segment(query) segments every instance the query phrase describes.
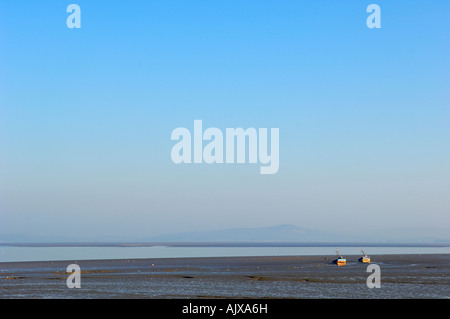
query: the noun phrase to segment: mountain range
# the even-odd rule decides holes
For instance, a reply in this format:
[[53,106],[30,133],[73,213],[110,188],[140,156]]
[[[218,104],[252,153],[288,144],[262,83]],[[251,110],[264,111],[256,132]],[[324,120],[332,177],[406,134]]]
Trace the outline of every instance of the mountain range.
[[294,225],[276,225],[276,226],[252,228],[234,228],[210,231],[186,232],[161,235],[143,238],[144,241],[157,242],[412,242],[419,243],[442,242],[450,243],[450,230],[433,228],[396,228],[379,231],[367,232],[358,235],[301,228]]
[[358,235],[354,234],[348,234],[344,232],[333,232],[303,228],[298,227],[294,225],[285,225],[279,225],[266,227],[240,228],[233,228],[204,231],[196,231],[172,233],[141,238],[92,236],[88,238],[78,238],[55,236],[35,236],[23,234],[0,234],[0,243],[11,243],[76,242],[140,242],[144,243],[153,242],[166,242],[170,243],[179,242],[181,243],[194,242],[204,243],[209,242],[216,243],[220,242],[227,243],[250,242],[269,243],[292,242],[310,243],[341,242],[404,243],[450,243],[450,230],[442,228],[428,228],[424,227],[416,228],[400,228],[384,229],[379,231],[363,232]]

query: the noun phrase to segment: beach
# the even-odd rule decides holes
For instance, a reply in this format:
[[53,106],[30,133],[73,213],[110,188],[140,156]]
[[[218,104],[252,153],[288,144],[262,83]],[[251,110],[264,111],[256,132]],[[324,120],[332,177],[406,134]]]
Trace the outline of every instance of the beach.
[[[371,263],[380,266],[381,288],[368,288],[367,279],[372,273],[367,271],[368,264],[357,261],[361,256],[346,256],[347,266],[338,266],[332,262],[337,256],[294,256],[175,258],[129,259],[83,260],[16,262],[0,262],[0,297],[18,299],[112,299],[116,298],[129,299],[158,298],[156,299],[203,298],[277,298],[314,299],[318,298],[371,299],[407,299],[414,298],[435,299],[450,298],[450,254],[411,254],[399,255],[390,254],[386,255],[372,255]],[[80,268],[80,288],[67,288],[67,279],[70,274],[65,271],[70,264],[77,264]]]

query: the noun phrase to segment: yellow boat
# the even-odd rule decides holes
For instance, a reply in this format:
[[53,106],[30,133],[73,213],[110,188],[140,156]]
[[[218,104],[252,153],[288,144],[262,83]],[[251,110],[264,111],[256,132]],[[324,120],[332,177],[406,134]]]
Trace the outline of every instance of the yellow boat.
[[341,256],[339,252],[339,250],[337,250],[337,253],[339,257],[335,260],[334,259],[334,264],[335,262],[338,266],[342,266],[346,265],[346,259]]
[[336,262],[336,263],[338,266],[342,266],[346,265],[346,259],[342,258],[338,258]]
[[370,263],[371,260],[369,256],[366,255],[368,254],[365,254],[363,250],[360,251],[364,254],[363,255],[359,260],[360,262],[365,263]]

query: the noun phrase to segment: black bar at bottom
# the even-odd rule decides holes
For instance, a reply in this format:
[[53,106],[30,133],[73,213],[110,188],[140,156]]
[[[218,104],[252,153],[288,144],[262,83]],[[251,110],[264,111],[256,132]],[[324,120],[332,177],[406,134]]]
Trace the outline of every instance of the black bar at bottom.
[[0,303],[3,309],[15,309],[14,313],[26,312],[30,310],[37,315],[60,317],[63,314],[97,316],[113,315],[117,317],[123,315],[132,316],[137,315],[149,318],[279,318],[308,317],[312,315],[321,317],[328,316],[340,317],[345,316],[390,316],[398,314],[404,316],[409,314],[414,315],[423,310],[430,309],[434,312],[447,309],[449,305],[448,301],[441,299],[419,300],[407,299],[393,300],[335,299],[141,299],[137,300],[133,299],[64,299],[60,300],[40,299],[2,299]]

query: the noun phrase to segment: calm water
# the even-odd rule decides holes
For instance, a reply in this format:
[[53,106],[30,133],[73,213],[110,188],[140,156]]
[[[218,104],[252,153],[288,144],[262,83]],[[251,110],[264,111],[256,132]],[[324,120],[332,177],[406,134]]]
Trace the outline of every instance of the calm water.
[[348,247],[338,247],[334,246],[324,247],[176,247],[172,246],[116,247],[30,247],[0,246],[0,262],[27,261],[83,260],[112,259],[158,258],[205,257],[255,256],[276,256],[319,255],[335,255],[337,247],[343,256],[350,255],[360,255],[362,248],[368,255],[393,254],[450,254],[450,247],[366,247],[362,246]]

